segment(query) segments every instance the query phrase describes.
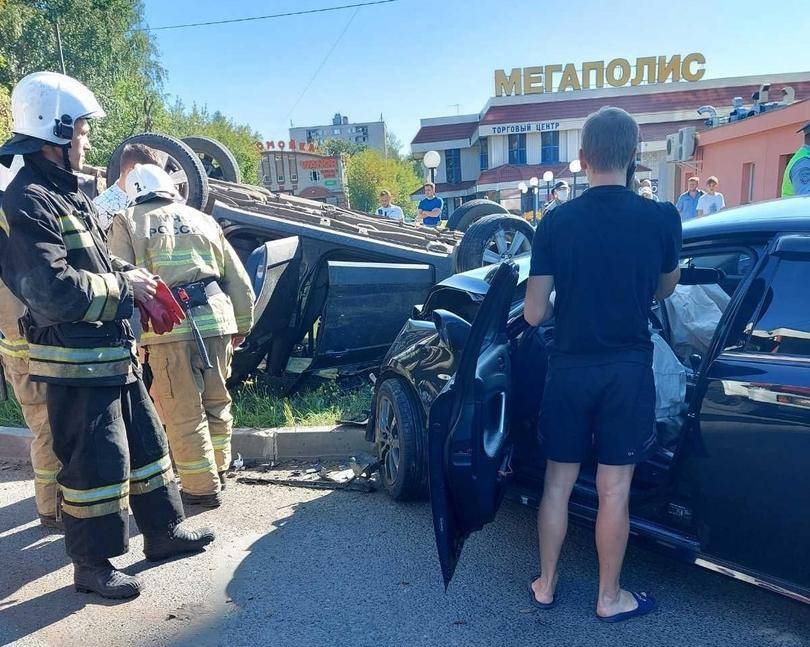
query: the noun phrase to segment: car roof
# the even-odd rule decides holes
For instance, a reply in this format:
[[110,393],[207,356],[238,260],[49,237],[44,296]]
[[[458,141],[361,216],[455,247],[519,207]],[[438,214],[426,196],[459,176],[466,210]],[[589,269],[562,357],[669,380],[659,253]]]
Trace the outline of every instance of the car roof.
[[685,243],[691,240],[754,234],[773,233],[785,231],[810,231],[810,196],[796,196],[796,197],[776,199],[728,209],[715,214],[687,221],[683,226],[683,237]]

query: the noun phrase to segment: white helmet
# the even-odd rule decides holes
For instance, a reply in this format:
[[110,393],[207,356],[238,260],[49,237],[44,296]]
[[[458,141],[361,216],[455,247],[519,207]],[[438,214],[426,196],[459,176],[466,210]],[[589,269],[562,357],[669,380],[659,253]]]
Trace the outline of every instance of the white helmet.
[[143,202],[156,197],[160,197],[175,200],[181,199],[173,181],[167,172],[159,166],[152,164],[136,164],[126,177],[126,192],[131,202]]
[[79,118],[104,118],[105,113],[92,92],[84,85],[75,79],[65,75],[53,72],[37,72],[28,75],[18,82],[11,95],[12,121],[12,132],[46,141],[58,145],[67,145],[73,137],[73,126]]

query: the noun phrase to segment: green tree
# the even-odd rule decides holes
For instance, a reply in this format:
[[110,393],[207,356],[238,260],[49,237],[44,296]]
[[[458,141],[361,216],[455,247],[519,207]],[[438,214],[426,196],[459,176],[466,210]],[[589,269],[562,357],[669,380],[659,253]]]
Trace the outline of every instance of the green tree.
[[[108,116],[91,125],[93,147],[88,157],[89,163],[105,166],[111,152],[126,138],[146,130],[153,130],[177,137],[192,135],[208,136],[220,141],[231,149],[240,165],[245,182],[257,182],[260,156],[256,142],[261,138],[249,126],[237,124],[217,111],[212,114],[205,108],[184,109],[181,102],[167,107],[161,91],[165,72],[161,66],[153,36],[143,29],[143,0],[0,0],[0,87],[10,92],[16,82],[29,73],[41,70],[62,71],[53,25],[58,20],[62,38],[66,72],[80,80],[93,90]],[[0,94],[0,132],[3,128],[3,96]]]
[[347,158],[347,181],[350,200],[352,208],[371,213],[377,206],[379,192],[384,188],[392,193],[392,201],[400,206],[408,217],[415,215],[416,207],[409,195],[422,184],[409,163],[391,157],[386,158],[376,150],[368,149]]
[[331,156],[342,155],[352,156],[367,149],[367,145],[338,139],[327,139],[317,148],[322,154]]
[[10,96],[8,90],[4,87],[0,85],[0,141],[3,141],[10,136],[11,121]]
[[257,144],[261,139],[261,135],[248,126],[235,123],[220,112],[209,113],[207,108],[194,105],[189,109],[185,108],[182,102],[178,100],[169,108],[159,107],[154,117],[153,129],[180,138],[193,135],[213,138],[223,144],[234,154],[242,173],[242,182],[259,184],[259,171],[261,156],[260,148]]

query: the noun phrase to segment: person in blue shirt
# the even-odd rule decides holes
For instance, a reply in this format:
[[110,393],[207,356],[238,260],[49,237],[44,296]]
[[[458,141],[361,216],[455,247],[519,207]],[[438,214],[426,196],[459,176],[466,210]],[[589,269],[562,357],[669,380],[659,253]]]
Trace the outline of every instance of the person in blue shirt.
[[443,206],[443,199],[435,195],[435,185],[428,181],[424,186],[424,192],[426,197],[421,200],[418,205],[418,212],[416,218],[416,224],[434,227],[438,225],[441,217]]
[[693,176],[688,179],[688,190],[679,196],[676,203],[676,207],[683,222],[693,219],[697,216],[697,206],[699,198],[705,193],[698,188],[700,181],[699,177]]

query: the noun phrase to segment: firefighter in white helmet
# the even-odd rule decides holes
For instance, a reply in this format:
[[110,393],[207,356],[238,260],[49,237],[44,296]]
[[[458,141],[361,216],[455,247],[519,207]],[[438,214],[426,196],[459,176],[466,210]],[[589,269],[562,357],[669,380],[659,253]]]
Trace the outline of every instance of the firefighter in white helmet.
[[110,252],[123,259],[160,275],[187,309],[187,320],[168,333],[160,335],[145,329],[139,341],[146,350],[153,377],[151,392],[165,424],[174,463],[181,480],[183,502],[214,508],[221,504],[220,490],[225,486],[224,473],[230,465],[232,425],[231,398],[226,386],[233,352],[252,327],[254,295],[250,280],[239,258],[212,217],[182,203],[172,180],[165,170],[153,164],[136,164],[126,179],[126,188],[132,204],[125,212],[114,216],[109,238]]
[[0,278],[27,309],[18,322],[28,345],[28,369],[31,380],[47,383],[47,408],[55,453],[62,465],[56,478],[60,486],[67,552],[73,561],[75,589],[112,598],[132,597],[140,593],[140,580],[116,570],[108,559],[127,552],[130,506],[143,536],[145,557],[154,560],[200,549],[214,539],[211,531],[190,532],[179,525],[185,517],[171,468],[165,435],[141,379],[141,368],[134,354],[132,332],[128,321],[136,302],[155,310],[171,308],[154,297],[158,284],[151,273],[110,256],[91,200],[80,190],[74,171],[82,167],[89,142],[90,119],[105,116],[93,93],[74,78],[51,72],[39,72],[23,78],[12,92],[13,137],[0,148],[0,162],[7,166],[14,155],[22,155],[25,163],[5,191],[0,218]]

